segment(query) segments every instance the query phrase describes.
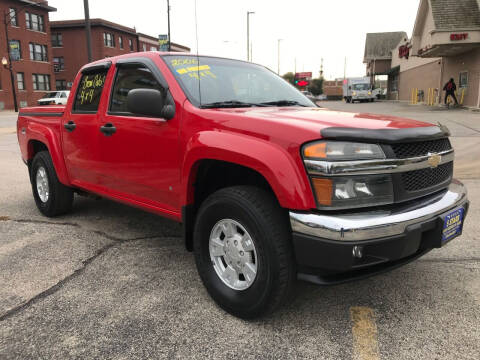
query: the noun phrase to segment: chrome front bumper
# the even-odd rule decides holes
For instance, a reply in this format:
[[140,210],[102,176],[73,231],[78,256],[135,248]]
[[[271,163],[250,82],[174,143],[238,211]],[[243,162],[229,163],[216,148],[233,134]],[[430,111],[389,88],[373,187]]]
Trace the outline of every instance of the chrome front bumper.
[[326,211],[322,214],[310,213],[305,213],[290,211],[290,221],[293,232],[309,235],[325,239],[343,241],[354,241],[375,239],[385,237],[399,235],[405,232],[407,226],[430,220],[454,208],[465,205],[468,201],[466,187],[457,180],[453,180],[447,191],[435,196],[420,200],[412,205],[400,207],[394,210],[367,211],[344,214],[335,214],[329,215]]

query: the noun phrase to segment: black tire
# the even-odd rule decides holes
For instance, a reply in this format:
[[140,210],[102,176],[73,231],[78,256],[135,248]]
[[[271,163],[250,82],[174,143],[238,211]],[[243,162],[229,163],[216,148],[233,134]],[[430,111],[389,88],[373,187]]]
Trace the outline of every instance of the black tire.
[[[34,156],[30,170],[30,176],[33,194],[36,205],[42,214],[48,217],[52,217],[67,213],[71,210],[74,196],[73,190],[59,182],[54,166],[49,153],[46,151],[41,151]],[[48,180],[49,193],[46,201],[42,201],[37,189],[37,178],[36,174],[41,166],[45,169]]]
[[[288,215],[279,205],[274,196],[259,188],[251,186],[236,186],[219,190],[207,198],[202,205],[197,215],[194,233],[194,249],[197,268],[200,276],[208,292],[220,307],[235,316],[246,319],[251,319],[270,313],[290,299],[295,283],[296,273],[291,242],[291,231],[288,221]],[[258,257],[258,265],[256,277],[251,286],[244,290],[234,290],[226,285],[217,274],[212,264],[209,249],[210,234],[216,223],[223,219],[232,219],[241,224],[252,237]]]

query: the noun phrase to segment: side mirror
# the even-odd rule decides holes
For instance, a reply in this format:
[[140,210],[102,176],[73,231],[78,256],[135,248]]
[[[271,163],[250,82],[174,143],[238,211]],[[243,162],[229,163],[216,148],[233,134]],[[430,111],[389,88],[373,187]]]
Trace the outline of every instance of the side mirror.
[[138,89],[133,89],[128,92],[127,99],[127,107],[128,111],[132,113],[137,114],[155,117],[164,117],[165,98],[159,90],[153,89],[140,88]]

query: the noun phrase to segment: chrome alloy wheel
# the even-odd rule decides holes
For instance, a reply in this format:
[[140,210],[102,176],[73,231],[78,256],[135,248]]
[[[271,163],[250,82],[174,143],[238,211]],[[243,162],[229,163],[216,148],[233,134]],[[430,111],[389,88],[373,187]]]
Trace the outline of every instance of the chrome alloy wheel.
[[36,183],[37,193],[41,201],[45,203],[48,201],[49,197],[49,186],[48,177],[45,168],[42,166],[37,169],[36,178]]
[[253,240],[243,226],[235,220],[229,219],[224,219],[217,222],[214,226],[211,232],[209,242],[209,251],[211,260],[216,273],[225,285],[235,290],[244,290],[250,287],[253,283],[257,275],[258,261],[256,251]]

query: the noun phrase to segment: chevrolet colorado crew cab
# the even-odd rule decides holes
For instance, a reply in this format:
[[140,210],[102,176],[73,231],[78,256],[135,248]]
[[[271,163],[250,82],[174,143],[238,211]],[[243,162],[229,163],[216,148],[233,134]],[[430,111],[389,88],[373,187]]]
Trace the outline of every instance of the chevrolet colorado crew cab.
[[408,119],[362,113],[344,113],[317,107],[296,89],[265,67],[243,61],[175,53],[147,52],[113,57],[85,65],[78,73],[66,105],[57,105],[23,108],[18,119],[18,138],[23,160],[27,164],[35,202],[41,213],[50,217],[71,211],[74,194],[93,194],[129,204],[182,222],[186,249],[193,251],[199,275],[211,297],[226,311],[243,318],[254,318],[272,311],[289,298],[297,279],[323,284],[333,284],[361,278],[400,266],[444,245],[461,233],[469,203],[465,186],[452,178],[454,154],[445,128]]

